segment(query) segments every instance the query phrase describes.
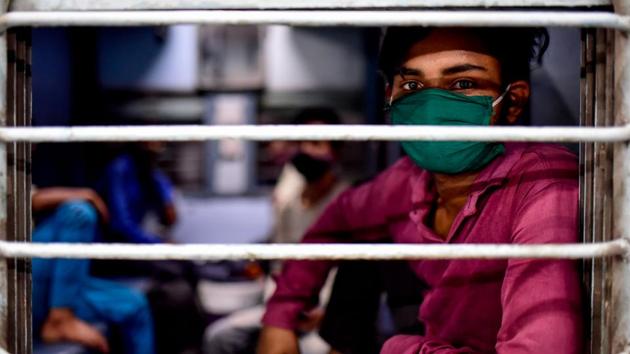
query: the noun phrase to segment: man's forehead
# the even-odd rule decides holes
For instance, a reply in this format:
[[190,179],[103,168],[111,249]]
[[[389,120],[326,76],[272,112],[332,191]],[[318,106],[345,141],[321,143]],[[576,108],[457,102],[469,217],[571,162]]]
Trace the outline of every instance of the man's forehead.
[[445,50],[443,51],[420,54],[411,52],[408,59],[404,61],[398,71],[402,76],[410,75],[423,76],[452,75],[464,72],[477,72],[492,75],[498,72],[500,66],[498,61],[493,57],[489,55],[465,50]]
[[410,48],[406,60],[416,56],[433,53],[451,51],[460,51],[471,52],[488,55],[490,54],[486,45],[483,41],[481,37],[469,29],[461,28],[436,28],[429,33],[429,35],[415,43]]

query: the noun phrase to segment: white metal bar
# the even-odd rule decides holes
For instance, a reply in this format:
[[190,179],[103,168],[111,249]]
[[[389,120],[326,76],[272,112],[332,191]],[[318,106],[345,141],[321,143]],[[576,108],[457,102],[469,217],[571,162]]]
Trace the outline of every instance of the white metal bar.
[[339,260],[343,259],[352,260],[362,259],[370,260],[451,259],[496,259],[519,258],[546,259],[577,259],[626,255],[630,248],[627,240],[616,240],[610,242],[590,244],[554,244],[532,245],[496,244],[272,244],[243,244],[230,245],[226,244],[148,245],[120,244],[35,243],[0,241],[0,257],[29,258],[131,259],[138,260],[226,260],[249,259],[274,260],[288,259],[309,260]]
[[11,11],[37,11],[90,10],[139,10],[176,9],[310,9],[332,8],[343,9],[407,8],[430,7],[508,7],[513,6],[522,7],[545,6],[568,7],[591,6],[611,6],[610,0],[263,0],[180,0],[176,1],[164,0],[125,1],[117,0],[13,0],[11,4]]
[[[612,285],[609,298],[604,305],[610,309],[610,326],[608,336],[610,340],[610,350],[614,353],[630,352],[630,260],[626,257],[619,257],[614,259],[611,267]],[[628,242],[630,238],[630,145],[626,142],[614,145],[613,176],[613,232],[619,239]],[[630,43],[627,35],[616,33],[615,43],[614,93],[615,101],[614,110],[615,124],[630,124]],[[614,0],[615,10],[625,15],[630,15],[630,0]]]
[[613,13],[603,12],[499,11],[422,11],[372,10],[361,11],[351,10],[346,11],[322,10],[307,11],[293,10],[206,10],[174,11],[69,11],[47,12],[11,12],[0,16],[0,27],[31,26],[138,26],[188,24],[235,25],[271,25],[275,24],[299,26],[476,26],[484,27],[501,26],[536,27],[542,26],[587,27],[601,27],[626,31],[630,30],[630,18]]
[[364,141],[374,140],[387,141],[422,140],[437,141],[526,141],[587,142],[621,142],[630,141],[630,125],[615,127],[512,127],[498,126],[494,127],[428,126],[355,125],[174,125],[170,126],[104,126],[82,127],[18,127],[0,128],[0,142],[64,142],[147,141],[157,140],[170,141],[198,141],[228,139],[236,139],[262,141],[281,140],[341,140]]

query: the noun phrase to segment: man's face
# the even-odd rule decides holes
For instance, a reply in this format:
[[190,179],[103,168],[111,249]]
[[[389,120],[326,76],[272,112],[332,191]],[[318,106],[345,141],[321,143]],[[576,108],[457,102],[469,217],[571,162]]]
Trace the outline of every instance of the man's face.
[[[425,88],[437,88],[451,91],[471,96],[490,96],[497,99],[502,93],[500,63],[496,58],[486,53],[480,39],[464,29],[435,29],[428,36],[411,47],[400,69],[399,74],[395,75],[391,89],[392,100],[396,99]],[[502,105],[498,104],[492,117],[491,124],[495,124],[498,120]]]

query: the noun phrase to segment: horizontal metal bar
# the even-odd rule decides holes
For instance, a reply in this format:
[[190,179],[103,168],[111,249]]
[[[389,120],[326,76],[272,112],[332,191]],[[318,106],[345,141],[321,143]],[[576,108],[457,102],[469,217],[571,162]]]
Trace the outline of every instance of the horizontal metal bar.
[[291,10],[212,10],[208,11],[198,10],[180,11],[69,11],[47,12],[10,12],[0,16],[0,27],[33,26],[140,26],[190,24],[235,25],[271,25],[275,24],[299,26],[475,26],[483,27],[500,26],[532,27],[547,26],[580,27],[600,27],[628,31],[630,27],[630,18],[607,12],[511,11],[471,11],[375,10],[358,11],[322,10],[309,11]]
[[512,6],[523,7],[545,6],[564,7],[597,6],[612,6],[611,1],[607,0],[263,0],[180,0],[176,1],[168,0],[147,0],[137,1],[103,0],[13,0],[10,4],[10,11],[37,11],[90,10],[113,10],[202,9],[210,10],[215,9],[322,9],[326,8],[349,9],[402,8],[435,7],[508,7]]
[[516,127],[496,126],[490,127],[472,126],[468,127],[456,126],[402,126],[380,125],[205,125],[174,125],[150,126],[102,126],[80,127],[12,127],[0,128],[0,142],[92,142],[153,141],[157,140],[168,141],[199,141],[229,139],[236,139],[262,141],[281,140],[337,140],[368,141],[372,140],[391,141],[424,140],[433,141],[525,141],[586,142],[615,142],[630,141],[630,125],[617,127]]
[[102,259],[165,260],[234,260],[245,259],[278,260],[290,259],[303,260],[342,260],[400,260],[423,259],[502,259],[515,258],[548,259],[579,259],[612,256],[626,256],[629,248],[628,241],[619,239],[611,242],[588,244],[554,244],[532,245],[497,244],[275,244],[239,244],[235,245],[223,244],[154,245],[108,244],[44,243],[33,243],[0,241],[0,257],[11,258],[57,258]]

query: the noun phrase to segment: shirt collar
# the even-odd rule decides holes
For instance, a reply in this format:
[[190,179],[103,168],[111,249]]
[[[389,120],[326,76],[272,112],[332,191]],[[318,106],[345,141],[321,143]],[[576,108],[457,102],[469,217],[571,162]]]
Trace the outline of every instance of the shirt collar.
[[[471,187],[472,191],[465,206],[462,211],[466,216],[472,215],[476,212],[478,199],[492,188],[502,185],[506,180],[509,173],[522,156],[523,151],[527,145],[522,143],[504,143],[505,149],[504,153],[496,158],[482,170]],[[412,192],[411,199],[414,206],[419,206],[425,204],[431,204],[436,196],[436,192],[432,182],[432,174],[417,167],[412,176]]]

